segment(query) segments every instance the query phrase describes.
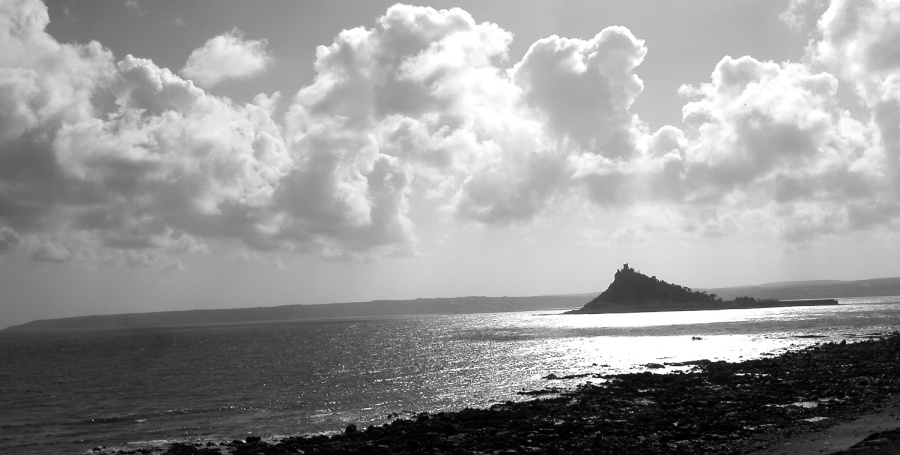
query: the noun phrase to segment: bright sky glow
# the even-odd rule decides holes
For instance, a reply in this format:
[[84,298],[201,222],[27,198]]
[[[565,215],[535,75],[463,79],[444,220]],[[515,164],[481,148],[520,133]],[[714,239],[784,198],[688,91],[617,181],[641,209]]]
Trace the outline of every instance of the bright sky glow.
[[804,279],[855,279],[900,275],[900,19],[899,0],[692,1],[434,2],[419,6],[370,1],[245,2],[0,0],[0,327],[34,319],[93,314],[463,295],[529,295],[601,291],[623,261],[664,279],[697,288]]

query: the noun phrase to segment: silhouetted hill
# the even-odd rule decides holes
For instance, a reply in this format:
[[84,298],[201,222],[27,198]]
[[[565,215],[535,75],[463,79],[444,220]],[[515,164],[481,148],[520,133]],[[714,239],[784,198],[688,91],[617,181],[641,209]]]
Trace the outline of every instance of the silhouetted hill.
[[577,294],[525,297],[488,297],[426,298],[411,300],[378,300],[374,301],[311,305],[293,305],[251,308],[196,310],[89,316],[41,320],[10,327],[2,331],[39,331],[139,328],[261,323],[319,319],[397,316],[401,315],[456,314],[560,309],[579,307],[591,294]]
[[759,299],[743,295],[730,300],[723,300],[715,294],[698,291],[642,274],[625,264],[615,275],[614,280],[607,289],[580,309],[571,311],[570,313],[613,313],[725,309],[820,305],[836,305],[838,301],[830,299],[783,301],[769,298]]
[[689,288],[664,281],[642,274],[625,264],[622,269],[617,271],[612,282],[607,289],[589,303],[587,305],[599,305],[605,303],[627,304],[636,303],[670,303],[677,304],[681,303],[716,302],[716,297],[701,291],[694,291]]

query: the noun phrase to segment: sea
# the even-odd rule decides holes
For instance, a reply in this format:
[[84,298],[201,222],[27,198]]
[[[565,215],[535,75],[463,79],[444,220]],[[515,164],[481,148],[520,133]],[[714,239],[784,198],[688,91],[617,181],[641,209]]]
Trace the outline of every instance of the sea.
[[331,320],[206,327],[29,333],[0,332],[0,454],[85,454],[100,446],[107,450],[164,447],[173,442],[218,442],[257,436],[273,441],[288,436],[341,432],[351,423],[362,428],[421,413],[458,410],[468,407],[488,407],[495,403],[535,399],[519,392],[553,388],[570,389],[586,381],[603,381],[586,375],[651,371],[660,374],[691,367],[664,365],[701,359],[738,361],[776,355],[821,343],[867,339],[900,330],[900,296],[865,298],[840,298],[838,306],[596,315],[564,315],[563,310]]

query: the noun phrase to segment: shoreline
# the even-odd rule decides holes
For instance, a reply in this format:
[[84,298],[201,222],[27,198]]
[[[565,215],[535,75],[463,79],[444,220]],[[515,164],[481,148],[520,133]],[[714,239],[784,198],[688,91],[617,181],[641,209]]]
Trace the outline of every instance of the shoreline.
[[589,308],[585,307],[567,312],[564,314],[608,314],[633,313],[688,311],[730,310],[739,309],[757,309],[776,308],[822,306],[835,306],[840,304],[837,299],[827,298],[822,299],[780,300],[774,301],[766,300],[744,303],[732,301],[716,302],[672,303],[657,303],[637,304],[633,303],[621,304],[610,304],[606,303]]
[[822,344],[774,357],[732,363],[704,360],[685,363],[694,367],[689,373],[654,374],[649,372],[612,375],[594,374],[585,378],[588,382],[554,397],[496,404],[487,409],[465,409],[453,412],[421,413],[413,417],[363,429],[351,424],[342,434],[290,437],[268,443],[253,437],[247,440],[190,445],[176,443],[166,448],[156,447],[128,451],[94,450],[98,454],[148,453],[170,455],[207,454],[393,454],[433,453],[438,454],[503,453],[561,454],[565,453],[720,454],[741,454],[765,451],[796,438],[807,437],[895,402],[900,396],[900,332],[888,335],[878,334],[861,341]]
[[[751,453],[750,455],[792,455],[843,454],[849,449],[850,453],[866,455],[880,455],[900,453],[900,417],[900,396],[894,396],[879,410],[865,414],[854,419],[816,432],[798,435],[760,451]],[[865,449],[881,449],[872,454]],[[885,432],[896,434],[886,437]]]

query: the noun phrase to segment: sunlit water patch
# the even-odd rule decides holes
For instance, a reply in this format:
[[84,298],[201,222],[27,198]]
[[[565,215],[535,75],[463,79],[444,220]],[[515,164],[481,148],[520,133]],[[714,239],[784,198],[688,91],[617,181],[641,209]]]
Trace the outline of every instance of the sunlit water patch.
[[19,454],[67,453],[83,452],[99,445],[128,447],[179,440],[227,440],[254,435],[269,437],[340,430],[349,423],[365,426],[422,411],[451,410],[530,398],[517,392],[554,387],[571,387],[600,375],[643,371],[666,372],[685,367],[671,365],[702,359],[734,361],[772,355],[818,343],[869,336],[896,330],[900,315],[899,297],[840,300],[840,306],[603,315],[568,315],[533,312],[322,321],[281,324],[107,332],[40,334],[0,334],[0,446]]

